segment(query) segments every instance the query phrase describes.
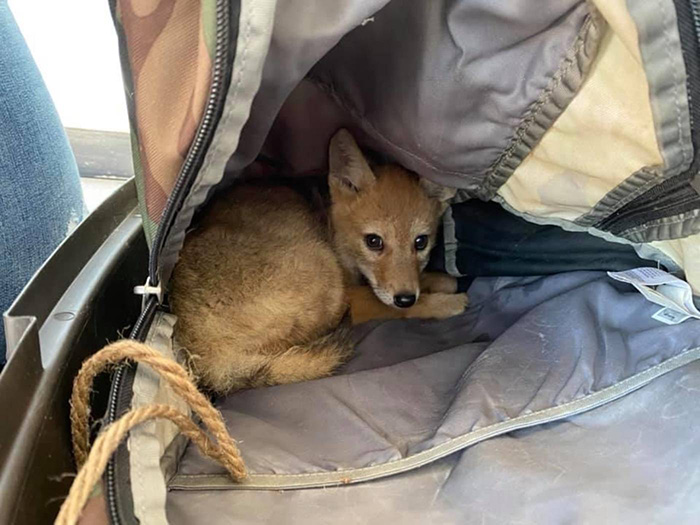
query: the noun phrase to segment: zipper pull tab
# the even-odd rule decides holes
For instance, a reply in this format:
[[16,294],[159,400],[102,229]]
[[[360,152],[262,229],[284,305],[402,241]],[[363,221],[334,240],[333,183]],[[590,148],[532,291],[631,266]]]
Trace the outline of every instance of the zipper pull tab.
[[162,304],[163,300],[163,295],[161,285],[153,286],[150,285],[150,278],[147,279],[144,285],[134,287],[134,294],[142,296],[142,310],[144,309],[147,300],[149,296],[153,295],[157,296],[158,304]]

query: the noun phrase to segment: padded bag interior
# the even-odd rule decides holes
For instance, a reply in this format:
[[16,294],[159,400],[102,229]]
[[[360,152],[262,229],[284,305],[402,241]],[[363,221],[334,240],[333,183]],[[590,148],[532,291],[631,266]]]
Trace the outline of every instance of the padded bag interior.
[[[297,88],[280,113],[278,127],[273,129],[272,138],[297,172],[325,166],[326,146],[340,119],[362,132],[368,143],[411,169],[455,187],[474,187],[482,183],[490,169],[509,145],[513,135],[530,108],[552,84],[558,69],[585,67],[566,56],[573,47],[581,47],[587,37],[589,9],[585,2],[569,0],[554,3],[541,10],[530,0],[519,0],[495,4],[489,0],[457,2],[439,0],[428,2],[390,2],[368,22],[349,33],[311,69],[305,84]],[[301,126],[306,133],[294,133]]]
[[[338,376],[304,383],[240,392],[216,401],[232,434],[241,442],[241,450],[251,472],[251,479],[239,486],[231,482],[223,468],[200,455],[192,444],[187,447],[169,484],[168,513],[174,523],[188,523],[200,509],[230,508],[243,522],[259,520],[246,498],[264,498],[274,506],[289,503],[289,496],[272,497],[281,489],[320,487],[378,479],[438,462],[414,475],[423,481],[416,484],[399,480],[401,500],[420,499],[426,483],[437,496],[445,479],[465,489],[459,513],[465,511],[469,498],[479,498],[467,490],[471,473],[460,460],[464,449],[489,438],[540,424],[522,436],[557,434],[556,428],[541,423],[565,420],[630,393],[662,375],[700,357],[700,320],[667,327],[650,317],[658,309],[630,287],[613,281],[601,272],[574,272],[539,278],[478,278],[470,288],[472,307],[462,315],[443,321],[390,321],[369,323],[356,328],[357,355]],[[349,512],[350,505],[347,490],[322,491],[312,498],[322,508],[340,507]],[[656,426],[652,417],[640,427],[628,427],[627,432],[642,456],[659,444],[638,437]],[[522,454],[516,433],[504,457],[516,465]],[[669,446],[697,447],[697,438],[679,443],[675,431],[666,436]],[[614,456],[618,441],[585,454]],[[588,418],[589,424],[606,424],[608,413],[595,411]],[[549,465],[545,448],[526,460]],[[226,523],[231,514],[208,513],[211,523]],[[245,489],[263,489],[275,491],[261,497]],[[555,498],[542,503],[550,513],[557,502]],[[459,512],[444,502],[444,512]],[[671,406],[657,408],[675,414]],[[685,437],[686,426],[677,430]],[[224,495],[219,489],[234,489]],[[639,488],[648,481],[639,479]]]

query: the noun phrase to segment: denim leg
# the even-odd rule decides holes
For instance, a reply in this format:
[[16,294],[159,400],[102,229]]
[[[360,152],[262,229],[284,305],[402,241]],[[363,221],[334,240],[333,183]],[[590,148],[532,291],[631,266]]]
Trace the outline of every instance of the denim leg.
[[[85,211],[77,166],[64,130],[46,87],[5,0],[0,0],[0,260],[2,267],[0,274],[0,313],[5,311],[32,275],[79,221],[83,218]],[[5,345],[4,328],[0,322],[0,368],[5,360]]]

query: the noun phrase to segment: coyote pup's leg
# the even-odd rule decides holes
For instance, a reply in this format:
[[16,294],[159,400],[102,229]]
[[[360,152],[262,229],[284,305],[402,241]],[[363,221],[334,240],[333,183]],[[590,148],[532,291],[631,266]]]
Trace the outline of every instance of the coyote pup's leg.
[[439,319],[451,317],[463,313],[468,303],[467,294],[441,293],[433,293],[421,294],[416,304],[412,307],[403,309],[391,307],[381,302],[368,286],[356,286],[348,288],[347,293],[353,324],[357,324],[374,319],[421,318],[434,318]]

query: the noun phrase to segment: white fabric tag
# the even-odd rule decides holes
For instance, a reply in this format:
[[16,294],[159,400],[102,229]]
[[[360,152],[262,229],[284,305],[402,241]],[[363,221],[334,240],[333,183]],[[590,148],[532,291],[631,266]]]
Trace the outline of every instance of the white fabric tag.
[[621,272],[607,272],[610,277],[619,281],[631,284],[650,301],[664,307],[651,317],[667,324],[677,324],[691,317],[700,319],[700,312],[693,303],[692,289],[688,283],[664,271],[653,268],[639,268]]
[[673,325],[678,324],[691,317],[684,313],[678,312],[669,308],[664,307],[656,312],[652,317],[654,319],[666,324]]

